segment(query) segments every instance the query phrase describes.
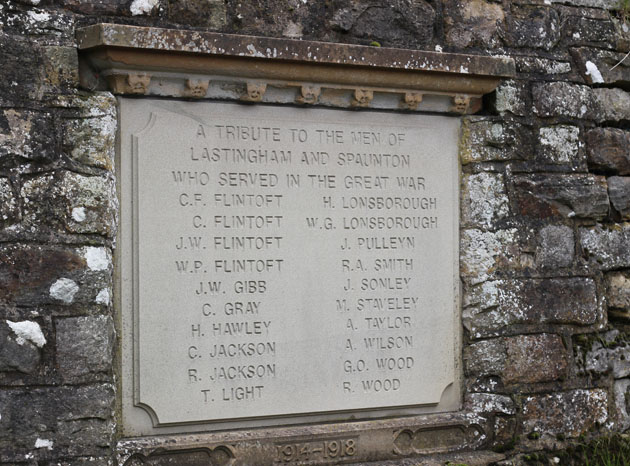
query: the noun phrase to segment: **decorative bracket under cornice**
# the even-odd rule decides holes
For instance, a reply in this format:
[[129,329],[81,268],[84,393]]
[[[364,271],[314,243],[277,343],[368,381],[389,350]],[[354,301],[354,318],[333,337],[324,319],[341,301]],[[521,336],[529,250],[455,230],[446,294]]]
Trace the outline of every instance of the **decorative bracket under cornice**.
[[404,110],[413,111],[448,112],[463,114],[477,112],[481,106],[481,96],[494,90],[503,78],[513,77],[515,73],[514,62],[511,58],[371,47],[343,44],[234,35],[186,30],[165,29],[108,24],[97,24],[77,30],[77,37],[80,54],[80,75],[82,87],[93,90],[109,90],[116,94],[161,96],[194,99],[223,99],[256,102]]

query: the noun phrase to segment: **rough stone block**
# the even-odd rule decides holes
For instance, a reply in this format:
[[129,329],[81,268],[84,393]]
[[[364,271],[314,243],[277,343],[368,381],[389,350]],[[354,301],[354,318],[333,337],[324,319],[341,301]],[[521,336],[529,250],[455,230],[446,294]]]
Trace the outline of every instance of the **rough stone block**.
[[630,379],[624,379],[620,380],[616,380],[613,385],[614,403],[616,426],[616,430],[621,431],[625,431],[630,428]]
[[504,119],[474,116],[470,116],[463,119],[460,149],[460,159],[463,164],[478,162],[512,160],[524,158],[523,150],[527,150],[529,134],[522,126],[514,122]]
[[547,50],[551,49],[556,45],[560,38],[560,26],[559,15],[553,8],[529,6],[517,6],[512,9],[512,15],[509,16],[505,26],[504,37],[505,42],[510,46],[514,47],[541,48]]
[[4,8],[0,10],[0,24],[2,24],[4,32],[17,36],[31,36],[30,41],[51,45],[58,44],[63,44],[70,45],[74,37],[74,16],[62,11],[50,11],[40,8],[21,9],[11,2],[3,2]]
[[529,73],[539,75],[557,75],[570,73],[572,69],[571,63],[567,61],[561,61],[538,57],[519,56],[514,57],[516,68],[519,73]]
[[108,445],[111,440],[113,433],[111,421],[113,413],[115,399],[113,386],[108,384],[67,387],[41,388],[0,390],[0,404],[3,408],[0,424],[0,449],[4,452],[21,450],[27,453],[32,452],[37,439],[53,442],[51,446],[69,444],[77,433],[70,430],[69,426],[77,426],[77,422],[91,419],[109,427],[102,430],[102,436],[99,440],[93,437],[83,444],[80,435],[76,437],[75,448],[83,450],[83,455],[97,452],[92,442],[96,441],[98,445]]
[[87,15],[105,14],[112,15],[120,15],[129,14],[129,0],[57,0],[59,4],[71,11]]
[[76,47],[56,46],[42,47],[43,59],[42,86],[43,91],[47,93],[66,93],[71,92],[79,87],[79,71],[78,56]]
[[615,128],[596,128],[586,132],[587,152],[588,165],[593,169],[612,174],[626,175],[630,175],[630,132]]
[[594,341],[591,347],[584,355],[584,362],[581,373],[587,372],[593,374],[612,374],[613,378],[618,379],[630,376],[630,347],[627,342],[622,341],[607,343],[605,347],[600,341]]
[[111,289],[112,275],[111,254],[103,248],[72,248],[61,246],[46,246],[5,244],[0,247],[0,303],[7,305],[34,306],[53,304],[64,306],[75,304],[86,304],[97,303],[98,294],[104,289]]
[[50,113],[37,111],[10,109],[0,109],[0,158],[15,156],[33,160],[50,160],[55,157],[56,147],[52,118]]
[[503,113],[508,112],[520,116],[528,115],[530,106],[528,105],[529,99],[529,87],[527,82],[522,81],[506,80],[499,84],[495,91],[493,104],[495,112]]
[[496,174],[483,172],[478,174],[464,175],[462,182],[462,219],[463,225],[484,229],[490,229],[494,228],[497,222],[506,217],[509,213],[508,199],[505,190],[504,180],[502,174]]
[[193,26],[204,27],[214,29],[221,29],[227,24],[227,10],[226,3],[222,0],[169,0],[168,5],[168,15],[169,19],[177,23],[185,24],[187,26]]
[[500,45],[498,30],[503,25],[505,14],[501,5],[483,0],[472,0],[464,2],[456,0],[447,0],[444,5],[446,43],[461,48],[472,46],[487,48],[492,48]]
[[97,176],[87,176],[65,171],[61,171],[53,174],[31,179],[24,183],[21,194],[24,201],[24,223],[28,226],[37,227],[43,229],[51,228],[64,230],[71,233],[92,233],[110,236],[114,234],[116,227],[116,219],[115,208],[117,203],[115,193],[114,181],[111,177]]
[[67,120],[63,127],[63,150],[73,159],[80,163],[113,171],[114,161],[115,142],[117,123],[115,110],[113,106],[110,112],[100,117]]
[[[350,31],[351,34],[359,38],[377,40],[382,44],[388,46],[404,47],[426,45],[430,43],[433,39],[436,14],[430,3],[424,0],[409,2],[402,0],[393,0],[386,2],[376,2],[368,5],[356,18]],[[384,27],[384,25],[393,25],[397,27]]]
[[604,88],[593,89],[594,103],[596,111],[594,117],[597,121],[601,122],[612,121],[610,122],[630,120],[630,94],[618,88],[610,89]]
[[464,350],[467,374],[487,376],[494,375],[500,377],[504,384],[547,382],[560,379],[566,375],[568,365],[566,352],[560,336],[551,334],[539,334],[535,335],[520,335],[475,343]]
[[580,389],[570,391],[544,395],[529,396],[523,401],[522,416],[522,431],[554,435],[562,434],[568,438],[574,438],[605,422],[608,418],[607,404],[608,396],[606,391],[600,389],[586,390]]
[[539,129],[539,143],[537,152],[538,158],[548,163],[559,164],[566,164],[578,161],[580,144],[579,137],[579,128],[571,125],[554,125],[556,126],[543,127]]
[[[578,65],[578,69],[586,81],[590,84],[606,83],[607,84],[618,84],[623,85],[630,80],[630,65],[624,58],[625,53],[611,51],[593,48],[577,48],[571,49],[571,53]],[[588,70],[594,67],[597,71],[595,75]]]
[[587,86],[572,84],[564,82],[554,82],[550,83],[537,83],[532,86],[532,93],[535,113],[542,117],[554,117],[561,116],[577,118],[592,118],[596,115],[595,106],[595,99],[593,93],[593,89]]
[[557,4],[566,4],[580,7],[603,8],[601,9],[613,10],[617,8],[619,4],[617,0],[550,0],[550,3]]
[[566,375],[568,365],[566,351],[560,336],[551,334],[539,334],[535,335],[519,335],[505,339],[507,356],[506,363],[502,376],[504,383],[530,383],[557,380]]
[[114,340],[114,328],[112,319],[107,316],[88,316],[82,317],[59,319],[56,324],[56,336],[57,358],[62,377],[64,381],[73,383],[106,379],[111,372],[112,364]]
[[506,354],[504,341],[500,339],[493,339],[491,340],[486,340],[474,343],[464,348],[464,365],[466,374],[471,375],[499,375],[505,366],[507,357]]
[[575,253],[575,242],[573,229],[567,226],[561,225],[548,225],[541,229],[538,236],[538,245],[536,251],[536,264],[540,267],[553,269],[558,268],[569,267],[572,265]]
[[583,253],[586,258],[597,263],[598,267],[603,270],[609,270],[624,267],[630,267],[630,224],[626,223],[609,227],[604,227],[600,225],[589,228],[582,228],[579,230],[580,242]]
[[565,175],[554,174],[550,175],[536,175],[514,176],[510,196],[516,205],[517,214],[536,219],[544,219],[552,217],[602,219],[608,215],[609,207],[609,201],[605,177],[589,175]]
[[[582,45],[606,48],[613,48],[615,44],[615,26],[610,17],[600,18],[586,16],[583,14],[562,14],[563,27],[562,34],[564,41],[567,45]],[[584,10],[576,10],[580,13]]]
[[535,325],[546,324],[593,325],[602,313],[598,303],[594,280],[580,277],[576,278],[505,280],[489,281],[466,290],[464,297],[463,322],[473,338],[479,338],[498,335],[502,331],[512,325],[521,324]]
[[14,194],[12,185],[7,178],[0,178],[0,225],[2,227],[16,223],[19,219],[20,215],[19,209],[16,198]]
[[[37,334],[33,340],[18,329],[14,330],[10,327],[9,321],[2,320],[0,323],[0,340],[2,343],[0,346],[0,370],[5,372],[16,371],[29,374],[35,372],[40,363],[41,355],[39,348],[45,344],[45,339],[42,341]],[[42,338],[40,325],[32,321],[31,326],[35,326],[35,333],[39,328],[39,333]]]
[[612,206],[621,216],[622,220],[630,220],[630,177],[622,177],[614,176],[607,179],[608,187],[608,192]]
[[477,413],[491,413],[508,415],[512,415],[516,413],[516,407],[514,402],[509,396],[486,393],[470,393],[465,396],[464,409]]
[[63,114],[69,118],[83,118],[106,117],[111,116],[116,117],[117,100],[110,92],[92,92],[88,95],[60,95],[50,100],[50,105],[63,110]]
[[626,272],[612,272],[605,275],[606,290],[606,298],[608,306],[612,308],[618,308],[630,312],[630,273]]
[[499,230],[495,232],[489,232],[476,229],[470,229],[461,231],[460,256],[461,275],[471,283],[479,283],[487,280],[494,275],[500,267],[508,267],[517,265],[518,248],[517,229]]

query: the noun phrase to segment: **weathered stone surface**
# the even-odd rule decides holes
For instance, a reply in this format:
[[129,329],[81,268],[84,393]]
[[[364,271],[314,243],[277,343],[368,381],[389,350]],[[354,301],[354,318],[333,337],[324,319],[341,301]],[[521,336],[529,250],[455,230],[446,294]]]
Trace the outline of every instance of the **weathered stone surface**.
[[618,8],[618,0],[550,0],[550,3],[557,4],[566,4],[576,6],[580,6],[596,8],[601,8],[611,10]]
[[55,157],[55,143],[52,118],[51,113],[12,109],[0,109],[0,161],[6,157],[15,156],[33,160],[49,160]]
[[[630,80],[630,64],[624,58],[625,53],[611,51],[593,48],[578,48],[570,50],[578,65],[578,69],[586,81],[591,84],[595,83],[618,84],[622,85]],[[594,75],[588,71],[594,66],[597,70],[600,76]],[[601,81],[597,78],[601,77]]]
[[624,267],[630,267],[630,224],[625,223],[610,227],[606,227],[598,225],[591,228],[582,228],[579,230],[580,242],[584,256],[591,261],[595,261],[601,270],[609,270]]
[[503,118],[499,119],[495,118],[475,116],[463,118],[460,148],[460,159],[463,164],[476,162],[513,160],[520,159],[527,155],[523,152],[528,150],[528,141],[529,131],[517,123]]
[[58,0],[58,3],[67,8],[71,11],[87,15],[100,14],[104,14],[119,15],[128,14],[129,10],[128,6],[130,2],[129,0]]
[[591,118],[595,116],[595,98],[592,89],[586,86],[571,84],[564,82],[553,82],[551,83],[537,83],[532,86],[532,93],[534,106],[534,110],[538,115],[542,117],[563,116],[577,118]]
[[[349,33],[359,38],[369,40],[375,40],[383,45],[401,47],[417,46],[421,44],[428,44],[433,39],[434,31],[435,12],[430,3],[423,0],[411,2],[403,0],[394,0],[392,1],[380,1],[369,4],[357,15],[350,28]],[[384,23],[393,27],[383,28]]]
[[608,307],[623,309],[630,312],[630,274],[627,272],[612,272],[605,275],[606,290],[606,296]]
[[520,116],[528,115],[530,106],[528,105],[529,99],[529,86],[527,82],[511,80],[506,80],[499,85],[495,91],[494,106],[495,111],[501,113],[508,112]]
[[507,357],[502,379],[506,383],[530,383],[555,380],[565,377],[568,366],[566,351],[560,336],[549,334],[539,334],[537,335],[521,335],[505,339]]
[[104,289],[111,289],[111,254],[103,248],[70,248],[62,246],[13,245],[5,243],[0,249],[0,303],[26,306],[31,305],[56,304],[62,305],[77,304],[90,304],[96,302],[99,293]]
[[498,31],[506,17],[501,5],[483,0],[472,0],[468,1],[454,0],[447,0],[444,5],[445,13],[445,26],[446,42],[456,47],[478,46],[483,47],[496,47],[500,42]]
[[207,27],[215,30],[223,28],[227,22],[227,8],[226,3],[222,0],[169,0],[168,5],[168,15],[169,19],[177,23],[185,24],[189,26]]
[[589,167],[596,170],[611,174],[630,175],[630,132],[615,128],[596,128],[586,132],[587,154]]
[[462,219],[463,225],[484,229],[490,229],[494,228],[497,222],[506,217],[509,213],[508,199],[505,190],[504,180],[502,174],[496,174],[483,172],[478,174],[466,175],[462,178]]
[[573,218],[571,217],[601,219],[608,215],[609,207],[609,202],[605,177],[589,175],[554,175],[536,175],[514,176],[510,191],[510,197],[515,203],[517,213],[525,217],[540,219],[554,217]]
[[52,174],[31,179],[24,183],[21,193],[24,203],[24,222],[26,226],[41,228],[47,228],[51,227],[61,229],[71,233],[93,233],[111,237],[115,231],[116,225],[115,209],[116,201],[114,183],[112,177],[94,176],[87,176],[65,171],[59,171]]
[[512,13],[506,23],[504,34],[504,40],[509,46],[516,47],[541,48],[546,50],[550,50],[556,45],[560,38],[560,19],[556,9],[545,7],[523,6],[518,6],[513,8]]
[[616,424],[616,429],[620,431],[626,431],[630,426],[630,379],[623,379],[619,380],[616,380],[613,385],[615,418]]
[[116,115],[117,100],[110,92],[92,92],[87,95],[59,95],[50,100],[50,105],[62,109],[66,117],[77,118],[108,117]]
[[621,216],[622,219],[626,220],[630,220],[630,177],[622,177],[615,176],[607,178],[608,188],[608,192],[612,206]]
[[590,349],[584,353],[583,360],[581,367],[581,372],[586,372],[594,374],[602,374],[611,373],[614,379],[618,379],[630,376],[630,344],[623,340],[615,341],[619,336],[617,330],[613,330],[603,337],[603,341],[607,343],[605,345],[600,341],[593,341]]
[[74,16],[63,11],[51,11],[41,8],[20,8],[11,2],[3,2],[4,9],[0,9],[0,23],[4,32],[16,36],[31,36],[37,39],[37,42],[50,45],[69,44],[74,34]]
[[[566,351],[559,335],[545,334],[536,335],[520,335],[475,343],[465,349],[464,356],[466,363],[466,369],[468,374],[487,376],[492,375],[499,376],[504,384],[531,383],[557,380],[565,376],[568,365]],[[488,357],[483,354],[490,354],[495,355]]]
[[491,340],[486,340],[474,343],[464,348],[464,366],[467,374],[492,375],[499,375],[505,366],[507,357],[505,349],[505,342],[501,339],[493,339]]
[[13,187],[7,178],[0,178],[0,225],[4,227],[4,226],[16,223],[19,219],[20,214],[17,201],[13,191]]
[[537,279],[489,281],[468,289],[465,295],[463,318],[464,324],[474,338],[493,336],[512,325],[519,324],[528,324],[532,325],[548,323],[559,324],[587,325],[594,324],[602,312],[598,304],[595,284],[592,279],[582,278]]
[[[53,451],[62,452],[74,449],[76,454],[84,455],[97,454],[102,447],[106,447],[111,440],[113,433],[111,421],[115,399],[113,386],[104,384],[73,387],[65,387],[0,390],[0,404],[3,408],[0,424],[0,449],[4,452],[13,452],[15,458],[23,459],[25,453],[42,454],[46,452],[34,451],[37,439],[48,441],[46,445],[52,444]],[[99,435],[91,435],[89,431],[84,438],[80,432],[81,428],[89,425],[100,426]],[[82,453],[77,450],[83,449]]]
[[0,371],[18,371],[24,373],[33,373],[37,368],[40,362],[41,354],[37,344],[16,334],[3,319],[0,323],[0,342],[3,342],[0,346]]
[[556,126],[543,127],[539,129],[539,143],[537,152],[538,158],[545,162],[557,164],[565,164],[577,161],[579,156],[580,141],[579,140],[579,128],[571,125],[554,125]]
[[[563,38],[568,45],[582,45],[600,47],[613,48],[615,43],[615,26],[609,15],[601,17],[588,17],[582,13],[585,10],[574,10],[569,14],[563,14],[561,19],[563,24]],[[573,15],[574,11],[578,14]]]
[[59,46],[42,47],[43,60],[42,77],[42,90],[47,93],[66,93],[74,91],[79,86],[79,69],[77,49],[75,47]]
[[474,284],[485,281],[495,274],[498,268],[505,267],[515,263],[518,252],[517,229],[500,230],[493,232],[488,232],[475,229],[461,231],[460,256],[461,275]]
[[110,111],[101,117],[92,118],[65,120],[63,128],[63,149],[71,158],[82,164],[112,170],[114,162],[115,136],[117,125],[115,107],[111,106]]
[[469,393],[465,399],[465,409],[478,413],[490,413],[512,415],[516,413],[516,407],[514,402],[509,396],[486,393]]
[[567,61],[563,61],[553,60],[545,58],[521,56],[522,57],[514,57],[516,68],[519,73],[528,73],[544,75],[557,75],[570,73],[572,69],[571,63]]
[[101,379],[106,379],[110,372],[112,367],[114,339],[114,331],[113,320],[109,317],[103,315],[60,319],[56,322],[56,336],[57,358],[62,377],[67,382],[74,382],[95,381]]
[[571,266],[575,255],[575,245],[573,229],[567,226],[561,225],[548,225],[541,229],[538,236],[538,244],[536,250],[536,264],[543,268],[559,268]]
[[604,88],[593,89],[594,103],[596,110],[594,117],[598,122],[613,121],[623,121],[630,120],[630,94],[618,88],[611,89]]
[[589,390],[580,389],[546,395],[530,396],[524,400],[522,411],[522,432],[536,432],[554,435],[562,434],[568,438],[576,437],[600,424],[604,423],[608,418],[607,404],[608,396],[605,390],[597,389]]

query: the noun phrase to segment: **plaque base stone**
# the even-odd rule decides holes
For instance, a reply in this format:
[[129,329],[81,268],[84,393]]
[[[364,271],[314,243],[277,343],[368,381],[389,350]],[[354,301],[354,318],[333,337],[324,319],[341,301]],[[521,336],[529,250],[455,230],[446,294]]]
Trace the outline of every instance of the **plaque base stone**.
[[442,413],[430,415],[384,420],[316,425],[269,428],[241,431],[151,437],[123,440],[118,443],[117,456],[119,464],[126,466],[135,466],[139,464],[159,465],[176,464],[184,466],[209,465],[303,465],[350,464],[372,462],[376,464],[400,464],[388,462],[408,458],[430,457],[442,464],[447,461],[458,462],[467,456],[467,464],[484,464],[502,459],[501,455],[486,452],[477,454],[480,462],[470,462],[476,455],[463,451],[481,449],[488,439],[486,432],[491,431],[489,421],[483,417],[460,413]]

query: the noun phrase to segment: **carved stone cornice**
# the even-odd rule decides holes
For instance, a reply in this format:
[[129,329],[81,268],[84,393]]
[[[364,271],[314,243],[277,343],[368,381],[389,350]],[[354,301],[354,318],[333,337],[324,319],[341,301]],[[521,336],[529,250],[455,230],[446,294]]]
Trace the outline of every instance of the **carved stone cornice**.
[[[118,94],[136,94],[185,98],[210,98],[243,100],[254,102],[313,104],[337,107],[359,107],[464,113],[472,113],[480,109],[480,97],[494,90],[501,79],[514,76],[514,61],[510,58],[371,47],[343,44],[233,35],[185,30],[177,30],[109,24],[99,24],[79,29],[77,33],[81,64],[81,84],[88,89],[106,89]],[[139,76],[143,77],[142,86],[132,86]],[[318,90],[317,96],[310,90]]]

